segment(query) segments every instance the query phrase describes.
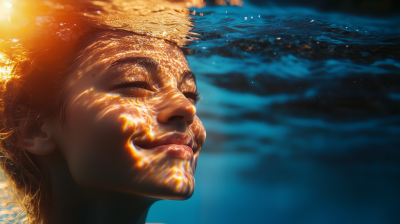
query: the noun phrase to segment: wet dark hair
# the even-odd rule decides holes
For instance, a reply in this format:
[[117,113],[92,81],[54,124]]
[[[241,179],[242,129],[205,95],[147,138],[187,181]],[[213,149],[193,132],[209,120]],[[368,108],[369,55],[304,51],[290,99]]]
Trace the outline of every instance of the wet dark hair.
[[78,23],[72,23],[60,25],[67,31],[75,30],[66,34],[71,37],[63,37],[59,31],[47,36],[29,40],[29,44],[33,46],[30,52],[19,52],[19,54],[32,59],[15,63],[11,74],[11,78],[4,83],[0,94],[1,102],[0,120],[2,127],[3,139],[1,143],[1,152],[0,163],[4,172],[14,185],[15,190],[24,196],[20,200],[25,209],[29,223],[38,223],[46,217],[51,201],[51,189],[46,179],[47,175],[45,170],[41,168],[32,155],[25,150],[21,149],[21,129],[25,128],[24,122],[28,120],[34,122],[46,119],[58,119],[65,120],[66,102],[68,98],[68,93],[65,89],[63,83],[74,68],[81,51],[91,42],[95,33],[103,31],[108,29],[97,27],[92,27],[87,24]]

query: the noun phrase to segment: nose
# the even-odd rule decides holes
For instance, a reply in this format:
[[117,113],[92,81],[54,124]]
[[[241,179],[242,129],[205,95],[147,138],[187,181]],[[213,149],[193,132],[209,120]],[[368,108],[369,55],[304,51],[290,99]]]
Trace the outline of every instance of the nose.
[[196,108],[181,92],[177,93],[177,92],[173,94],[168,97],[170,99],[165,99],[164,104],[165,103],[158,115],[158,118],[159,122],[166,124],[171,123],[187,123],[189,126],[193,121],[194,117],[196,113]]

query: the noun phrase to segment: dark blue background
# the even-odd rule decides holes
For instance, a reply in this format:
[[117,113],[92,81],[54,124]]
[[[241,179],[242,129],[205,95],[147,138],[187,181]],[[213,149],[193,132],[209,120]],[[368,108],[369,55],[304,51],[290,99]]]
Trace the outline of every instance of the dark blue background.
[[200,39],[191,43],[187,48],[189,64],[196,75],[202,100],[198,105],[198,114],[207,131],[207,140],[199,160],[196,176],[196,192],[188,201],[164,201],[156,203],[150,211],[148,222],[153,223],[183,224],[260,223],[332,224],[341,223],[383,224],[400,223],[400,35],[399,18],[394,10],[371,10],[354,6],[344,7],[339,0],[337,6],[331,8],[310,4],[269,4],[253,1],[245,1],[244,7],[210,6],[196,10],[194,31],[201,34]]

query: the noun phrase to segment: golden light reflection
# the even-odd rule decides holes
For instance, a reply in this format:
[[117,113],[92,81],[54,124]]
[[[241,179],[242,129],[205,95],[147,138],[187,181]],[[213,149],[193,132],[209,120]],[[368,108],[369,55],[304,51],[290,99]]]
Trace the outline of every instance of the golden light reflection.
[[17,78],[20,76],[16,76],[12,74],[15,64],[12,60],[8,58],[8,56],[1,52],[0,53],[0,83],[4,85],[12,78]]
[[[187,74],[189,68],[184,55],[177,46],[160,39],[114,32],[104,32],[98,36],[96,41],[82,52],[80,65],[72,75],[67,85],[72,87],[81,86],[86,87],[78,91],[72,99],[70,107],[80,112],[78,118],[83,114],[92,114],[78,123],[85,123],[89,119],[97,125],[105,124],[112,134],[118,136],[123,136],[124,143],[120,149],[112,149],[112,155],[117,158],[121,153],[119,161],[128,160],[125,170],[129,171],[129,175],[123,178],[137,186],[144,185],[157,186],[157,189],[167,189],[173,196],[169,196],[165,193],[156,197],[184,197],[176,195],[192,195],[195,186],[194,173],[198,156],[205,139],[205,130],[199,119],[195,115],[196,109],[191,100],[184,96],[184,92],[196,92],[196,86],[193,77]],[[114,83],[134,83],[141,80],[147,82],[149,87],[134,87],[113,89]],[[180,122],[168,121],[175,116],[187,116],[188,121]],[[165,190],[159,190],[152,195],[161,194]],[[190,151],[184,151],[189,147],[185,144],[190,145]],[[110,69],[110,64],[116,65]],[[147,91],[142,88],[152,88]],[[102,128],[98,127],[93,132]]]

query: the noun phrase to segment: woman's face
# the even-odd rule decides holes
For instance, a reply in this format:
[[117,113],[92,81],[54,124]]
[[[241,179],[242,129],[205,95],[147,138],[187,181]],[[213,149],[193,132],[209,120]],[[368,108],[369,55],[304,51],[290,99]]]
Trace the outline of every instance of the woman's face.
[[160,39],[114,32],[105,32],[98,35],[95,42],[84,51],[75,70],[66,80],[66,91],[70,94],[68,98],[65,125],[58,124],[55,138],[59,148],[65,158],[74,180],[82,186],[117,191],[154,198],[177,199],[185,199],[190,197],[194,190],[194,173],[200,150],[206,138],[205,129],[196,114],[195,101],[197,96],[195,79],[181,50],[176,46]]

